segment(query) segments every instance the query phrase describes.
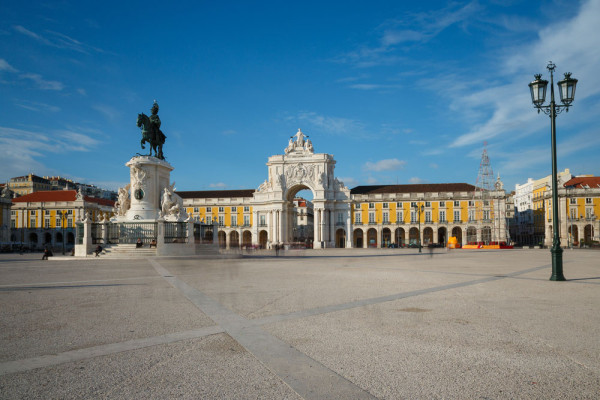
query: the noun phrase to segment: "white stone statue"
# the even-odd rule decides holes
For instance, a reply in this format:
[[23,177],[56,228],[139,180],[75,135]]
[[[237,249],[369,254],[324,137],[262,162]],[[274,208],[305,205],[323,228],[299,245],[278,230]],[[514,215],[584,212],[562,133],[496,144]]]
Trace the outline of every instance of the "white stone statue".
[[288,145],[284,151],[285,151],[285,154],[287,154],[291,151],[293,150],[294,146],[293,137],[290,137],[288,144]]
[[258,190],[258,192],[266,191],[268,189],[269,185],[266,179],[259,187]]
[[144,186],[146,178],[146,173],[143,169],[136,166],[132,169],[133,187],[136,189],[142,188]]
[[118,189],[118,199],[114,207],[114,211],[117,216],[125,216],[130,207],[130,203],[129,190],[131,185],[129,184],[124,187]]
[[187,214],[184,209],[183,204],[183,199],[178,195],[174,191],[175,182],[173,184],[164,188],[162,197],[161,208],[162,214],[165,219],[169,220],[174,219],[178,220],[187,218]]
[[310,153],[314,153],[314,151],[312,143],[310,139],[307,139],[306,142],[306,150],[310,152]]
[[298,131],[295,136],[297,137],[295,145],[297,147],[303,148],[304,146],[304,135],[299,128]]

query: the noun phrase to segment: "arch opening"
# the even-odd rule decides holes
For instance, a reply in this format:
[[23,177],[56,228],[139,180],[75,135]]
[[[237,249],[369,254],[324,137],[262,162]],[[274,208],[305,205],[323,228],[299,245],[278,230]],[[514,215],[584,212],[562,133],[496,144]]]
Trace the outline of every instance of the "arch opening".
[[314,240],[314,208],[312,200],[314,197],[314,193],[311,188],[303,184],[297,184],[288,189],[285,196],[286,202],[284,209],[284,217],[286,220],[287,231],[283,237],[285,243],[289,243],[291,247],[306,248],[311,248]]

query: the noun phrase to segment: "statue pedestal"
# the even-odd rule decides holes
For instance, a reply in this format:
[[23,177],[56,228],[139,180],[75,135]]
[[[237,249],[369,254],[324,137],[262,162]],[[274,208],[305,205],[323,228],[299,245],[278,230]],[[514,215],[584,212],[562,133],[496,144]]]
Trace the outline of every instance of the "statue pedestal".
[[174,168],[167,162],[151,156],[135,156],[130,161],[124,164],[130,168],[130,179],[131,183],[130,194],[130,207],[125,216],[124,220],[129,221],[158,220],[161,207],[161,195],[164,189],[170,185],[170,173]]

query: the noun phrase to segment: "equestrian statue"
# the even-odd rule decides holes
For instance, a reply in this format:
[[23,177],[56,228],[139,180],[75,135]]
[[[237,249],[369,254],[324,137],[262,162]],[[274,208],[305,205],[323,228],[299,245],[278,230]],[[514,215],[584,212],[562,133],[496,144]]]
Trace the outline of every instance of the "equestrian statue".
[[142,149],[145,149],[144,143],[150,143],[150,151],[149,156],[152,156],[152,152],[154,151],[154,157],[164,160],[162,148],[165,141],[166,137],[160,129],[161,123],[158,113],[159,107],[155,99],[155,101],[151,109],[151,115],[149,116],[145,115],[144,113],[138,114],[137,123],[137,127],[141,128],[142,138],[140,143]]

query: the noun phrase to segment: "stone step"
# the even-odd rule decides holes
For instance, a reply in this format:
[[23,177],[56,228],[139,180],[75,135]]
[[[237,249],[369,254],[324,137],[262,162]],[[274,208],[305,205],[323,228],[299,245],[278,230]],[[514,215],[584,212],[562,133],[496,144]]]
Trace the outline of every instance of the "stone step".
[[149,247],[136,248],[136,244],[120,244],[116,245],[107,246],[100,255],[110,257],[112,256],[117,257],[149,257],[156,256],[156,248],[147,248]]

